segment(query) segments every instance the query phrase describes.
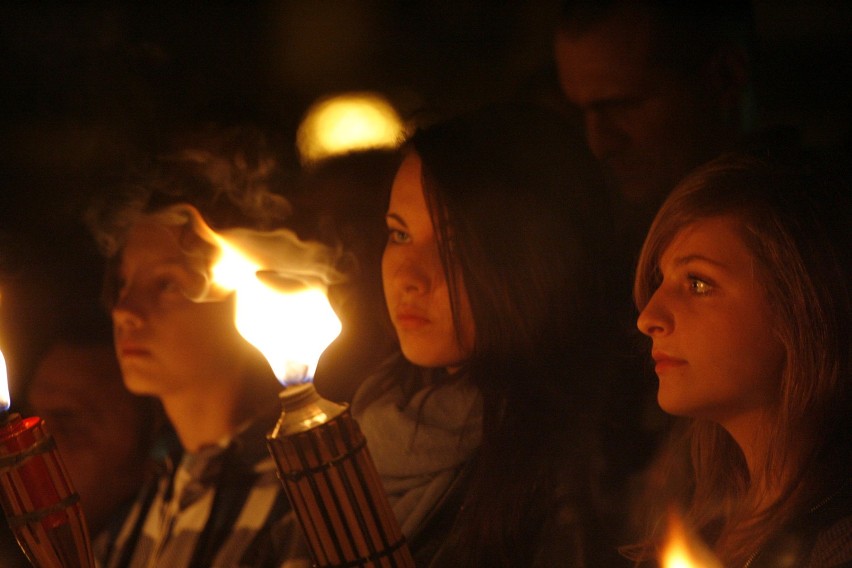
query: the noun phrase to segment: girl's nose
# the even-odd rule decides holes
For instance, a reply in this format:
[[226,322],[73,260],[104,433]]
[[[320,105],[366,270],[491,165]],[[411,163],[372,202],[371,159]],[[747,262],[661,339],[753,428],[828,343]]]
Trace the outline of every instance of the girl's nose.
[[383,261],[383,269],[386,279],[386,283],[391,284],[397,293],[412,295],[428,294],[433,288],[435,278],[443,273],[437,247],[432,247],[430,242],[419,245],[408,245],[387,249]]
[[670,312],[665,306],[662,295],[659,288],[652,296],[647,304],[641,312],[637,320],[637,328],[644,334],[650,337],[669,334],[673,328],[673,319]]
[[429,290],[430,286],[430,279],[427,274],[427,268],[421,259],[411,257],[404,260],[400,265],[397,271],[396,276],[398,285],[401,291],[412,294],[422,294]]

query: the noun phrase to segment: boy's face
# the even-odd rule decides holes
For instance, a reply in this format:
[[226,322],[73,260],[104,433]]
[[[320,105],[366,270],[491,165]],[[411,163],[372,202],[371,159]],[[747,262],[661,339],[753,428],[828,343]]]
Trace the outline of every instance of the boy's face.
[[118,272],[118,293],[112,313],[117,354],[126,386],[134,393],[166,397],[182,391],[203,388],[212,380],[240,364],[240,353],[246,344],[234,327],[233,301],[199,303],[189,299],[188,295],[202,284],[208,260],[204,255],[191,254],[181,240],[183,227],[171,227],[152,222],[141,222],[132,229],[123,252]]

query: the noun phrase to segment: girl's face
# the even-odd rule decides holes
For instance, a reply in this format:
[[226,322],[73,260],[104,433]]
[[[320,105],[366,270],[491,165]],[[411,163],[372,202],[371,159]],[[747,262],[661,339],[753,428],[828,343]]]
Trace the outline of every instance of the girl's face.
[[766,418],[777,400],[780,381],[785,359],[785,349],[773,331],[771,306],[759,278],[764,277],[737,230],[741,223],[735,216],[721,216],[696,221],[679,231],[661,257],[659,265],[663,280],[638,318],[638,328],[653,340],[652,355],[659,380],[658,403],[667,413],[715,421],[732,433],[752,428]]
[[123,250],[119,272],[119,291],[112,313],[116,350],[125,383],[131,392],[162,397],[203,388],[224,373],[235,372],[244,342],[236,330],[232,303],[228,302],[195,302],[187,298],[186,291],[198,287],[203,259],[187,257],[179,241],[179,229],[143,221],[131,230]]
[[382,273],[386,302],[405,357],[414,364],[426,367],[456,368],[467,359],[472,349],[474,338],[474,325],[467,295],[462,282],[458,282],[460,333],[456,330],[450,305],[449,292],[439,253],[437,237],[433,227],[421,180],[421,162],[419,157],[412,153],[402,163],[393,184],[388,211],[386,217],[389,235],[382,262]]

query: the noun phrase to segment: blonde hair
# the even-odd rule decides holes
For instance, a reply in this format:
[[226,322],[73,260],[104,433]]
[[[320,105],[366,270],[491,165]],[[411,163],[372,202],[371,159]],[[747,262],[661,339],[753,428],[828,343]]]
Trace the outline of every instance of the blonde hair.
[[812,164],[782,165],[766,158],[731,154],[715,159],[686,177],[666,200],[653,223],[640,254],[634,288],[635,304],[643,310],[660,282],[659,259],[678,232],[695,221],[714,216],[733,216],[741,221],[741,237],[753,255],[759,270],[758,276],[773,308],[772,330],[786,349],[786,364],[779,380],[778,403],[761,468],[754,474],[775,487],[781,487],[780,498],[768,508],[757,514],[755,487],[738,446],[719,425],[706,421],[690,420],[681,448],[690,452],[692,479],[679,481],[689,486],[684,507],[694,528],[706,533],[721,527],[715,550],[726,564],[742,564],[768,537],[796,514],[827,483],[833,483],[821,468],[837,455],[844,456],[850,445],[850,287],[850,210],[848,189],[836,178]]

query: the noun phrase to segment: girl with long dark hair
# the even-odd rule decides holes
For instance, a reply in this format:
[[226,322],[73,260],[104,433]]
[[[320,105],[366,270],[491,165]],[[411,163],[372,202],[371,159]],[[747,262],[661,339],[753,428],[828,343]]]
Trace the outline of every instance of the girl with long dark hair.
[[418,131],[405,145],[405,156],[394,181],[387,212],[388,238],[382,265],[385,297],[402,353],[359,388],[352,405],[419,566],[580,566],[590,558],[589,474],[595,444],[596,392],[605,372],[597,298],[605,210],[596,172],[582,145],[558,119],[542,110],[513,105],[480,110]]

